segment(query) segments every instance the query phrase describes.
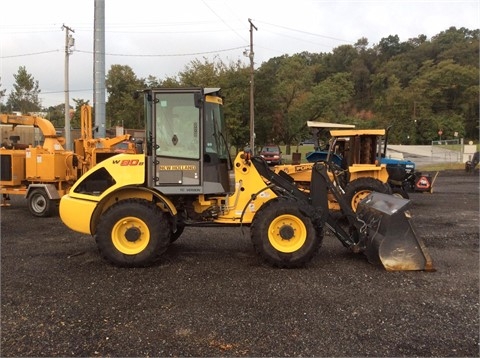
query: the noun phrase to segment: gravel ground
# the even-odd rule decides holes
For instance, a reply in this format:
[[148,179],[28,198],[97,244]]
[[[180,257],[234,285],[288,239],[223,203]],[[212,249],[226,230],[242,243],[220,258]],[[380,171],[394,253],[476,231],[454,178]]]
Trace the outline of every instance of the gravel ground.
[[92,238],[69,231],[58,218],[32,218],[23,198],[13,198],[12,206],[1,210],[1,357],[37,356],[333,356],[337,357],[356,356],[371,357],[416,356],[440,357],[479,356],[479,177],[460,171],[440,173],[433,194],[411,193],[414,225],[428,247],[437,272],[388,272],[367,262],[363,256],[351,254],[332,235],[327,235],[319,255],[305,269],[287,270],[275,269],[265,265],[255,254],[249,239],[248,228],[188,228],[177,242],[170,247],[160,265],[144,269],[122,269],[111,266],[101,260]]

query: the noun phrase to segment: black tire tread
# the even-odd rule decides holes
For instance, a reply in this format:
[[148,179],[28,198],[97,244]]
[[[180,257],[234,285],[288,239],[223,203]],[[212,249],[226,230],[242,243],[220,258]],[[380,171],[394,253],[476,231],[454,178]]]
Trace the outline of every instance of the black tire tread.
[[[310,206],[295,198],[289,197],[278,197],[264,204],[255,215],[250,230],[252,243],[257,254],[270,265],[281,268],[296,268],[305,266],[318,252],[321,246],[323,239],[323,224],[320,218],[323,216],[318,213]],[[268,237],[268,228],[273,218],[286,213],[294,215],[301,218],[307,228],[308,234],[308,246],[292,253],[281,253],[274,249],[269,242]]]
[[[170,237],[171,229],[167,214],[159,209],[155,204],[142,199],[127,199],[114,204],[103,213],[94,235],[101,257],[108,262],[116,266],[123,267],[145,267],[156,263],[167,249],[170,243]],[[120,252],[115,248],[111,240],[111,230],[113,226],[122,216],[128,216],[137,215],[148,224],[151,235],[149,244],[145,250],[135,255],[127,255]]]

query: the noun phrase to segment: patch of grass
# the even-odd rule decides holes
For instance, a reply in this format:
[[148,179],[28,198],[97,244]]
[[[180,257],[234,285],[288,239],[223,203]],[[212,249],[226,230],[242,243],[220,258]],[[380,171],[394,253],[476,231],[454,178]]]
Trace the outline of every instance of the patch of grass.
[[[290,148],[291,152],[290,156],[286,154],[286,146],[284,145],[280,145],[280,148],[282,152],[282,155],[286,164],[290,164],[291,162],[291,157],[293,153],[297,153],[297,146],[293,144]],[[306,155],[310,152],[314,151],[314,146],[310,144],[307,145],[299,146],[298,147],[298,151],[301,155],[301,162],[306,162]]]
[[439,163],[431,164],[417,165],[415,169],[421,172],[422,171],[433,171],[454,170],[465,170],[465,163],[460,163],[454,162],[456,163]]

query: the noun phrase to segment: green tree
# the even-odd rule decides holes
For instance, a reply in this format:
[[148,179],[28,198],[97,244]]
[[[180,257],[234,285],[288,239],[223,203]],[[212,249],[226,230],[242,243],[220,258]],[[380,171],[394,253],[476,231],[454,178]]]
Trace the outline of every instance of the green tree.
[[299,140],[309,114],[304,112],[305,104],[309,99],[314,76],[313,68],[307,64],[305,56],[300,55],[295,55],[272,59],[258,71],[257,92],[261,94],[256,111],[255,119],[258,142],[286,143],[286,152],[290,155],[290,144]]
[[20,66],[16,75],[14,75],[15,82],[13,85],[14,90],[9,95],[6,105],[12,111],[19,111],[25,114],[31,112],[39,111],[41,107],[39,97],[40,90],[38,81],[36,81],[32,75],[28,73],[25,66]]
[[156,77],[152,75],[149,75],[146,80],[145,82],[147,87],[150,88],[157,88],[161,86],[161,81]]
[[[70,122],[71,128],[77,128],[77,129],[81,128],[81,108],[84,104],[89,105],[89,100],[74,98],[72,99],[75,104],[75,108],[73,116]],[[92,118],[94,115],[94,113],[92,113]]]
[[163,85],[176,86],[187,86],[218,87],[222,89],[222,94],[226,99],[224,102],[224,109],[227,126],[229,143],[238,149],[243,147],[248,142],[249,134],[249,68],[239,61],[226,64],[220,60],[216,61],[211,61],[205,58],[202,61],[197,59],[188,64],[178,75],[178,83],[175,77],[166,78],[162,83]]
[[178,74],[179,82],[182,86],[219,87],[219,81],[220,77],[226,70],[226,65],[221,61],[211,61],[204,57],[203,61],[196,59],[192,61]]
[[[6,93],[6,89],[1,89],[1,76],[0,78],[0,106],[4,105],[3,104],[3,98],[4,98]],[[4,110],[1,108],[0,108],[0,109]]]
[[385,38],[382,38],[376,48],[379,52],[381,59],[387,60],[402,53],[405,53],[413,48],[412,44],[408,42],[400,42],[399,35],[391,35]]
[[[452,128],[450,132],[445,130],[443,137],[453,139],[454,132],[463,133],[469,138],[478,139],[478,130],[473,131],[478,125],[478,114],[479,100],[478,96],[479,76],[478,67],[460,65],[451,60],[442,61],[437,64],[432,60],[425,62],[418,75],[407,89],[413,100],[417,102],[416,115],[424,126],[423,131],[430,134],[422,138],[426,141],[436,138],[439,127]],[[445,118],[451,121],[450,126],[445,124]]]
[[243,148],[249,140],[250,132],[250,68],[239,61],[233,62],[226,66],[219,79],[219,85],[222,89],[221,95],[225,97],[224,104],[224,110],[228,132],[228,142],[238,150]]
[[313,87],[306,103],[302,111],[307,114],[306,120],[340,123],[345,123],[349,121],[348,116],[351,110],[352,100],[354,93],[354,84],[349,73],[336,73]]
[[480,29],[472,30],[464,28],[457,29],[457,28],[453,26],[448,29],[432,37],[431,42],[435,50],[435,54],[438,58],[438,60],[452,59],[459,64],[465,64],[472,65],[476,63],[478,64],[478,46]]
[[106,125],[111,127],[123,125],[126,128],[144,129],[143,108],[143,101],[134,99],[133,94],[138,90],[146,87],[144,80],[137,77],[131,67],[124,65],[112,65],[106,77],[106,86],[108,95],[108,99],[106,105]]
[[417,136],[415,124],[415,120],[411,106],[411,99],[401,85],[401,81],[394,75],[391,75],[387,78],[378,75],[375,79],[384,82],[386,87],[376,99],[375,104],[375,111],[381,118],[376,123],[378,127],[383,128],[392,127],[389,134],[389,142],[393,144],[411,144],[415,142]]
[[64,104],[60,104],[55,106],[51,106],[47,108],[47,113],[46,118],[57,128],[63,128],[64,126],[65,118],[64,113],[65,107],[64,109]]
[[355,47],[351,45],[342,45],[333,49],[332,53],[326,55],[325,59],[325,63],[327,67],[329,75],[330,74],[345,72],[349,72],[351,68],[353,61],[359,57],[359,53]]

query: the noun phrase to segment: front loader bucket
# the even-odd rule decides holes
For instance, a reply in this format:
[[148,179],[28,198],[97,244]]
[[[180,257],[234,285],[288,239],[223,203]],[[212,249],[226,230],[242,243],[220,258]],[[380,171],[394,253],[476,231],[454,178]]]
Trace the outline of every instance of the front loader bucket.
[[358,218],[365,222],[368,228],[365,252],[369,262],[375,264],[382,264],[387,271],[423,270],[428,271],[435,271],[431,258],[422,239],[416,235],[410,218],[410,214],[408,210],[410,206],[410,200],[376,192],[372,192],[370,195],[360,202],[357,211]]

